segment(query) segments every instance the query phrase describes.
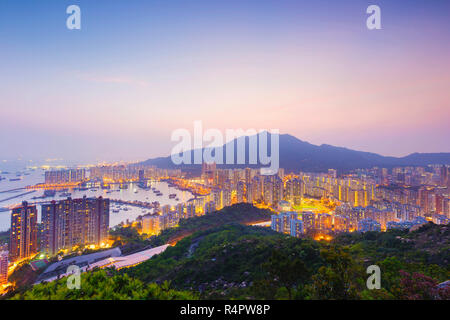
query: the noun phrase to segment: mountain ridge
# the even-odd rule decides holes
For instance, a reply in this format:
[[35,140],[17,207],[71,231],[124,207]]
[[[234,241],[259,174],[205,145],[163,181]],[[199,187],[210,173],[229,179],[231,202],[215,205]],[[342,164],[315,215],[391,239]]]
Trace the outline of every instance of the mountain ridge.
[[[391,168],[397,166],[424,166],[433,164],[450,165],[450,153],[443,152],[437,153],[421,153],[415,152],[403,157],[384,156],[376,153],[355,150],[348,148],[335,146],[327,144],[315,145],[289,134],[279,134],[279,150],[280,168],[284,168],[286,172],[296,172],[300,170],[310,172],[323,172],[332,168],[344,173],[355,169],[362,168],[382,167]],[[202,165],[188,164],[175,165],[172,161],[170,156],[165,157],[159,157],[143,161],[142,164],[153,165],[162,168],[171,169],[178,168],[189,171],[199,171]],[[257,164],[248,164],[249,140],[250,136],[245,136],[245,143],[246,163],[233,165],[218,165],[219,168],[241,168],[248,167],[255,168],[263,166],[258,160]],[[221,146],[225,160],[226,154],[226,146],[232,144],[237,151],[237,138]],[[270,147],[271,135],[269,132],[267,143],[270,154]],[[259,141],[261,133],[256,136],[258,136],[257,150],[259,151]],[[213,148],[203,147],[202,152]],[[234,153],[235,163],[237,163],[236,151]],[[194,150],[190,150],[192,160]]]

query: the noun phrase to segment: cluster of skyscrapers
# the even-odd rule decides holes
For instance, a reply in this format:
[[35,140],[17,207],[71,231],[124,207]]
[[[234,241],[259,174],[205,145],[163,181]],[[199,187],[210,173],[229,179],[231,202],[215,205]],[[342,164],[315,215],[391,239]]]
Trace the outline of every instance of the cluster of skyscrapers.
[[[42,228],[38,231],[37,214],[37,209],[36,205],[31,205],[26,202],[12,210],[11,217],[11,224],[9,250],[9,260],[13,262],[29,258],[35,255],[39,250],[53,256],[62,250],[66,250],[70,251],[76,247],[88,246],[91,245],[99,246],[107,241],[108,237],[109,221],[109,199],[97,198],[88,198],[84,197],[80,199],[69,199],[58,201],[53,201],[47,204],[42,204]],[[38,245],[38,233],[40,233],[40,245]]]
[[37,253],[37,236],[38,232],[37,225],[37,209],[35,205],[28,205],[27,202],[23,202],[22,205],[13,209],[11,215],[10,243],[9,244],[9,255],[12,262],[28,258]]
[[63,250],[71,251],[74,247],[82,247],[88,245],[100,246],[102,243],[105,244],[108,238],[109,218],[109,199],[97,198],[88,198],[84,197],[79,199],[73,199],[69,198],[58,202],[53,201],[49,204],[42,205],[42,227],[41,250],[52,256]]
[[70,252],[76,249],[91,246],[99,247],[107,243],[109,226],[109,199],[84,197],[79,199],[68,198],[64,200],[41,204],[42,222],[39,228],[37,216],[38,214],[36,205],[25,202],[11,210],[11,224],[9,245],[0,245],[0,286],[7,284],[8,274],[8,266],[10,262],[18,262],[35,257],[38,251],[53,257],[61,252]]
[[190,201],[186,204],[181,203],[173,207],[167,205],[163,206],[159,214],[147,215],[143,216],[141,221],[142,227],[142,233],[149,235],[157,235],[163,230],[174,227],[178,224],[180,219],[186,219],[201,215],[204,211],[196,211],[196,207],[194,201]]
[[116,182],[123,181],[137,181],[147,179],[158,179],[170,177],[181,177],[181,169],[175,169],[172,170],[168,169],[162,169],[151,166],[142,165],[136,164],[126,165],[118,164],[116,165],[103,165],[90,168],[90,174],[89,178],[92,180],[107,181],[112,181]]
[[55,170],[45,171],[45,184],[59,184],[79,182],[86,180],[86,169],[81,168],[79,169],[73,169]]
[[[142,223],[144,233],[153,234],[176,225],[180,219],[209,213],[235,203],[246,202],[273,209],[277,213],[272,218],[272,229],[297,236],[304,233],[319,234],[331,234],[337,232],[385,230],[395,228],[407,228],[430,221],[440,224],[449,223],[449,166],[432,166],[425,168],[410,167],[394,168],[390,170],[384,168],[360,169],[352,173],[338,177],[336,170],[331,169],[326,173],[300,173],[285,175],[283,168],[275,175],[261,175],[259,169],[218,169],[215,164],[203,164],[201,182],[211,191],[208,195],[192,199],[186,204],[181,204],[176,207],[165,206],[159,214],[144,217]],[[334,204],[333,208],[322,210],[303,210],[302,199],[326,199]],[[409,185],[406,181],[419,184]]]
[[[337,171],[330,168],[327,173],[298,173],[285,175],[283,169],[279,170],[278,174],[270,176],[261,175],[258,170],[248,168],[242,169],[217,169],[214,164],[203,164],[202,179],[211,189],[211,193],[203,199],[201,211],[205,212],[212,207],[217,209],[239,202],[247,202],[272,208],[280,214],[273,217],[272,227],[278,231],[295,235],[311,231],[327,233],[349,231],[380,230],[409,227],[428,221],[432,221],[439,224],[449,223],[450,213],[449,181],[450,166],[404,167],[389,169],[383,168],[359,169],[349,174],[338,176]],[[328,210],[309,212],[302,209],[302,199],[327,199],[336,205],[334,210]],[[278,210],[279,202],[287,201],[293,207],[287,211]]]

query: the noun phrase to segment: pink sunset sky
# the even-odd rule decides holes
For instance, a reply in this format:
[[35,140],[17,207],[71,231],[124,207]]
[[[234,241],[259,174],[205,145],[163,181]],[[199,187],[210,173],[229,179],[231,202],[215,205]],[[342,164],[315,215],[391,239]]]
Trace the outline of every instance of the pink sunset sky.
[[[0,15],[0,37],[4,38],[0,55],[1,124],[0,131],[3,158],[24,158],[55,157],[76,160],[133,160],[168,155],[174,143],[170,141],[172,131],[179,128],[193,129],[193,121],[202,120],[204,128],[233,129],[277,129],[314,144],[329,144],[386,155],[403,156],[413,152],[450,152],[450,22],[441,12],[449,6],[443,2],[425,7],[419,0],[412,9],[381,1],[383,30],[368,30],[365,25],[365,2],[348,1],[346,5],[324,12],[319,4],[306,6],[290,1],[254,3],[247,0],[238,13],[232,9],[238,2],[184,6],[154,5],[146,16],[142,16],[140,7],[119,2],[106,8],[80,1],[84,19],[82,30],[77,33],[60,26],[60,12],[49,1],[41,24],[27,18],[35,9],[20,10],[11,2],[1,9],[10,11],[6,22]],[[116,23],[106,27],[102,22],[110,16]]]

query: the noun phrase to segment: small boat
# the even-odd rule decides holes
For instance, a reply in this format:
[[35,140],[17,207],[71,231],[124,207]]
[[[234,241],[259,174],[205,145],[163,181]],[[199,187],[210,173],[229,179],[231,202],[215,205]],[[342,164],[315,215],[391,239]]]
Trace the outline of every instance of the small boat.
[[56,191],[54,190],[45,190],[43,196],[44,197],[54,197],[56,193]]

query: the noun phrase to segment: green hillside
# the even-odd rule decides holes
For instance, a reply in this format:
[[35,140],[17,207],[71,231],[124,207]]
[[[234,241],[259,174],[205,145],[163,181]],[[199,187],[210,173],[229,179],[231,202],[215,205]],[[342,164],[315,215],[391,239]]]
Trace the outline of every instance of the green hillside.
[[227,224],[232,223],[249,224],[270,221],[270,217],[273,213],[267,209],[259,209],[250,204],[244,203],[241,203],[226,207],[221,210],[202,216],[185,219],[181,219],[177,227],[163,230],[160,235],[148,238],[144,236],[140,236],[135,229],[130,227],[126,228],[119,228],[110,232],[112,238],[117,239],[114,246],[121,246],[122,252],[126,254],[142,250],[145,248],[159,246],[168,243],[173,244],[182,239],[196,232],[215,228]]
[[[285,299],[289,298],[308,299],[408,299],[416,294],[426,297],[428,293],[409,292],[427,285],[430,293],[436,284],[449,279],[447,226],[429,225],[409,234],[405,231],[343,235],[330,243],[299,239],[273,232],[268,229],[231,224],[199,232],[183,239],[160,255],[136,267],[123,271],[130,276],[146,282],[156,282],[171,281],[172,286],[179,290],[191,290],[198,293],[202,298]],[[382,272],[382,289],[370,291],[366,287],[366,268],[373,264],[379,265]],[[441,234],[442,249],[434,248],[435,254],[430,254],[424,247],[429,248],[438,240],[430,238],[431,243],[418,242],[428,234]],[[408,283],[409,278],[415,279],[421,283]],[[441,298],[449,292],[440,292]]]

